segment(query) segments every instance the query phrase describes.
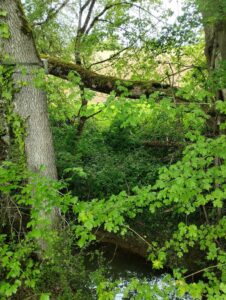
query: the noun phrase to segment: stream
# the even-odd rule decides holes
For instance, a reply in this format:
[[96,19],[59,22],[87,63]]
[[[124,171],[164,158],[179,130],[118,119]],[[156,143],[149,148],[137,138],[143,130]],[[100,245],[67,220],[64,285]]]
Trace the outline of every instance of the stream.
[[[115,300],[128,300],[131,298],[123,298],[123,292],[128,284],[132,278],[135,278],[142,282],[146,281],[151,286],[155,285],[162,290],[168,286],[164,281],[166,270],[161,272],[156,271],[151,268],[151,264],[144,259],[136,255],[127,252],[117,248],[111,245],[102,245],[102,250],[107,263],[109,267],[110,281],[121,281],[118,285],[119,289],[114,299]],[[167,295],[169,300],[193,300],[188,294],[182,298],[176,297],[175,293],[173,292]],[[155,299],[160,300],[167,299],[156,294]],[[150,296],[150,298],[138,298],[144,300],[151,300],[154,298]]]

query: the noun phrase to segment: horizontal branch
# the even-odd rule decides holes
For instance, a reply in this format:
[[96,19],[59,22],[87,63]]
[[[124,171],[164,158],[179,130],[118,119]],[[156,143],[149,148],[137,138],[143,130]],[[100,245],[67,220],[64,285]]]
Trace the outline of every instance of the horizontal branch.
[[170,85],[152,81],[143,81],[123,80],[115,77],[98,74],[79,65],[72,63],[65,62],[56,58],[51,58],[49,57],[44,59],[48,61],[48,70],[49,74],[59,77],[63,79],[67,79],[70,71],[76,72],[80,77],[85,87],[99,92],[105,93],[109,93],[115,91],[116,95],[121,95],[122,91],[121,87],[126,88],[129,92],[128,97],[136,99],[143,95],[149,96],[155,92],[161,93],[161,95],[166,96],[174,97],[177,90],[177,87],[171,87]]
[[155,140],[151,140],[149,141],[144,141],[143,144],[148,147],[159,148],[183,148],[185,145],[185,143],[177,141],[163,141]]
[[148,251],[148,247],[146,243],[145,242],[134,235],[130,235],[122,236],[118,234],[112,232],[108,232],[100,229],[95,232],[96,237],[99,242],[104,243],[112,244],[131,253],[135,254],[141,256],[139,257],[147,258]]

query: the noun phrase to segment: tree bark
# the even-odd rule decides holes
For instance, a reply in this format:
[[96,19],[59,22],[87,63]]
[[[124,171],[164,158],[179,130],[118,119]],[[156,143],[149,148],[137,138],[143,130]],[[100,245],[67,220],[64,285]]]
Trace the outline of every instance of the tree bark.
[[[224,3],[225,0],[215,0],[211,3],[210,1],[209,6],[210,4],[214,5],[214,13],[213,11],[213,7],[211,8],[207,5],[202,0],[200,9],[202,13],[203,18],[203,22],[205,34],[205,53],[208,65],[209,71],[210,72],[214,71],[219,68],[222,61],[226,61],[226,13],[224,9],[225,4]],[[223,87],[217,96],[222,100],[226,100],[226,87]]]
[[[207,58],[208,65],[210,70],[212,70],[216,68],[221,60],[226,60],[226,21],[222,19],[222,20],[217,21],[209,24],[208,21],[204,21],[205,39],[205,54]],[[206,13],[203,13],[204,18],[206,17]]]
[[[14,94],[13,103],[15,112],[25,123],[26,130],[25,147],[25,151],[28,169],[34,172],[40,172],[40,167],[44,165],[43,175],[51,179],[57,179],[57,175],[53,145],[52,136],[49,123],[47,109],[47,100],[44,92],[34,86],[34,81],[35,75],[33,74],[41,69],[41,62],[37,53],[31,30],[26,20],[20,0],[1,0],[0,8],[8,13],[7,14],[5,21],[9,28],[10,34],[10,38],[1,40],[3,52],[9,56],[7,63],[9,62],[15,65],[13,77],[14,84],[16,85],[21,81],[26,82],[26,85],[19,88],[19,91]],[[51,213],[46,217],[51,218],[52,225],[55,226],[58,221],[58,215],[57,211],[54,207]],[[22,74],[21,68],[26,68],[26,75]],[[43,215],[43,211],[39,213]]]
[[132,235],[130,236],[128,235],[124,236],[124,237],[118,234],[112,233],[114,232],[109,232],[102,230],[99,229],[95,234],[98,241],[102,243],[107,243],[112,244],[127,251],[131,253],[136,254],[146,259],[148,254],[148,246],[144,242],[140,240],[136,237]]
[[116,95],[120,95],[122,93],[119,87],[119,85],[124,87],[128,89],[129,93],[128,98],[136,99],[143,95],[149,96],[155,92],[159,92],[163,96],[174,96],[178,88],[170,86],[170,85],[157,82],[140,81],[124,80],[114,77],[102,75],[96,73],[81,66],[77,64],[65,62],[57,58],[51,58],[49,57],[44,59],[46,59],[48,63],[48,70],[49,74],[59,77],[63,79],[67,79],[68,73],[71,71],[73,71],[79,75],[86,88],[107,94],[115,90]]
[[[49,178],[56,179],[57,175],[55,163],[55,159],[53,146],[47,111],[47,101],[44,92],[34,87],[34,72],[39,71],[41,62],[38,55],[35,46],[31,30],[26,22],[21,5],[17,0],[3,0],[1,6],[8,14],[6,19],[10,32],[10,39],[6,39],[3,44],[3,51],[9,55],[11,61],[16,64],[15,71],[13,78],[15,83],[18,81],[23,81],[27,82],[27,85],[21,88],[14,96],[14,103],[15,111],[22,119],[26,121],[27,131],[27,136],[25,142],[25,146],[28,168],[33,171],[39,171],[40,167],[44,165],[45,167],[43,174]],[[21,66],[26,68],[27,75],[22,75],[20,69]]]
[[[210,75],[215,72],[221,67],[223,62],[226,64],[226,9],[225,0],[216,0],[207,2],[203,0],[200,3],[200,10],[202,14],[203,18],[203,22],[205,34],[205,54],[207,61],[209,71]],[[213,106],[216,112],[215,116],[212,116],[209,121],[212,127],[212,132],[215,136],[219,136],[224,132],[220,129],[220,125],[223,120],[225,121],[225,116],[216,109],[215,104],[217,100],[226,101],[226,85],[218,87],[220,88],[216,92],[213,102]],[[217,221],[221,218],[223,209],[221,208],[217,208]],[[215,157],[214,166],[219,167],[220,165],[220,161],[219,157]],[[219,184],[215,182],[215,188],[219,188]],[[226,70],[226,65],[225,66],[223,70]]]

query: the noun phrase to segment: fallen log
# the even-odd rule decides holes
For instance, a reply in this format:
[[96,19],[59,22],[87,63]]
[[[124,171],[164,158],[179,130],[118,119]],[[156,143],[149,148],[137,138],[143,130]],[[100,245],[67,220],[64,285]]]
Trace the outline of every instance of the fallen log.
[[99,92],[108,94],[113,91],[118,95],[122,94],[122,87],[127,89],[129,93],[128,98],[132,98],[136,99],[143,95],[148,96],[156,92],[160,93],[161,96],[169,96],[175,98],[175,93],[177,92],[178,88],[159,82],[145,81],[141,81],[125,80],[110,76],[102,75],[90,70],[86,69],[80,65],[69,62],[65,62],[57,58],[46,57],[43,59],[48,65],[48,73],[55,76],[59,77],[63,79],[67,79],[69,72],[73,71],[77,73],[80,77],[85,87]]
[[168,141],[152,140],[145,140],[147,141],[143,141],[143,145],[147,147],[156,148],[163,148],[170,149],[168,148],[178,149],[182,148],[188,143],[176,141]]
[[95,232],[96,237],[99,242],[112,244],[131,253],[136,254],[144,258],[147,258],[148,251],[148,247],[147,243],[146,243],[134,235],[130,235],[128,234],[124,236],[119,235],[112,232],[108,232],[103,230],[99,230]]

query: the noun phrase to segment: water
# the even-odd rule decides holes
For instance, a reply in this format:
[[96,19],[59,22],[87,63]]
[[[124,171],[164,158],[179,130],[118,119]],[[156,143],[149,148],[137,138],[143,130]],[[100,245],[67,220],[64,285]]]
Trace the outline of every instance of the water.
[[[192,300],[192,298],[188,295],[183,296],[183,298],[181,298],[177,297],[175,291],[173,291],[165,295],[159,295],[156,293],[155,292],[154,296],[149,296],[148,298],[144,296],[143,300],[152,300],[150,299],[162,300],[166,299],[165,296],[168,296],[168,299],[171,300]],[[158,290],[159,288],[160,293],[169,286],[169,285],[164,282],[165,275],[162,275],[162,276],[151,278],[153,279],[146,279],[148,282],[150,286],[150,288],[153,288],[153,286],[157,286]],[[124,293],[123,293],[126,287],[129,283],[129,281],[125,280],[120,284],[120,287],[121,291],[116,294],[114,300],[126,300],[123,297]],[[139,281],[142,283],[142,280]],[[131,295],[134,295],[132,292]],[[126,298],[126,299],[130,299],[131,298]]]
[[[109,277],[110,281],[116,281],[120,282],[118,285],[119,290],[115,296],[114,300],[120,300],[129,299],[131,298],[123,298],[123,292],[134,277],[141,283],[146,282],[151,288],[155,287],[156,290],[160,289],[160,294],[170,286],[165,281],[166,276],[165,274],[167,270],[164,270],[164,272],[158,272],[154,271],[151,267],[151,263],[140,257],[136,255],[127,252],[120,249],[115,248],[115,246],[109,245],[102,245],[102,250],[108,266],[109,270]],[[167,295],[169,300],[177,300],[181,299],[186,300],[192,300],[192,298],[187,295],[182,298],[176,297],[175,292],[176,291],[172,291]],[[150,298],[141,298],[144,300],[150,300],[154,299],[158,300],[167,299],[160,295],[155,294],[155,296]],[[135,295],[132,292],[131,295]]]

